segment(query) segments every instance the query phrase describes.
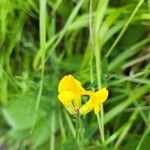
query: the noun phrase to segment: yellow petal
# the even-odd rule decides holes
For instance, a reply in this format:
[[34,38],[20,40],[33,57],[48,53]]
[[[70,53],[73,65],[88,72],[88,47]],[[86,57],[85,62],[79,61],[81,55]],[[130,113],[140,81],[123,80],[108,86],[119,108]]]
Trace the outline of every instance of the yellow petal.
[[105,88],[103,88],[99,90],[95,93],[95,101],[98,101],[100,103],[104,102],[107,98],[108,96],[108,90]]
[[87,95],[91,97],[94,96],[94,92],[92,91],[85,91],[87,90],[84,91],[80,94],[85,95]]
[[[95,102],[94,107],[94,112],[96,116],[99,112],[100,110],[100,103],[99,102]],[[102,103],[101,102],[101,104],[102,104]]]
[[91,91],[85,91],[81,94],[90,96],[90,99],[83,105],[81,107],[79,111],[81,115],[84,115],[88,113],[93,110],[95,101],[94,102],[95,97],[95,93]]
[[81,84],[81,82],[75,79],[74,80],[74,85],[75,91],[81,92],[85,91]]
[[78,80],[74,79],[75,78],[71,75],[67,75],[63,77],[59,83],[58,88],[59,93],[63,92],[64,91],[69,91],[75,93],[81,93],[79,92],[84,91],[84,89],[81,85],[81,84]]
[[98,90],[95,94],[95,98],[94,111],[96,115],[99,113],[100,109],[100,105],[107,99],[108,95],[108,90],[105,88]]
[[72,114],[74,111],[74,107],[72,101],[74,98],[74,97],[73,93],[66,91],[63,92],[58,95],[58,99],[62,102],[66,109]]
[[73,104],[73,105],[75,108],[79,108],[81,105],[81,95],[77,93],[74,95]]
[[66,91],[70,91],[72,83],[72,78],[74,78],[70,75],[66,75],[68,76],[64,76],[60,81],[58,87],[58,92],[60,93]]
[[79,111],[81,115],[84,115],[88,113],[93,110],[94,102],[91,100],[90,99],[87,103],[82,106],[81,107]]

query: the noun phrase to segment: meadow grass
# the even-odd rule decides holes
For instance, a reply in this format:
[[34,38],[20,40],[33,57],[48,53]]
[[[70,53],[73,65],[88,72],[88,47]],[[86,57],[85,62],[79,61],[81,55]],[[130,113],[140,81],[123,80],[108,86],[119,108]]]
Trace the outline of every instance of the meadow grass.
[[[1,110],[0,117],[0,147],[10,150],[22,149],[61,150],[71,150],[75,149],[82,150],[107,150],[119,150],[149,150],[150,144],[150,78],[150,35],[150,0],[125,0],[115,1],[107,0],[16,0],[0,0],[0,106]],[[58,99],[58,84],[61,78],[69,74],[73,75],[76,79],[80,80],[84,88],[95,91],[103,87],[107,87],[109,91],[109,98],[105,103],[100,105],[100,112],[97,116],[92,112],[77,118],[67,112]]]

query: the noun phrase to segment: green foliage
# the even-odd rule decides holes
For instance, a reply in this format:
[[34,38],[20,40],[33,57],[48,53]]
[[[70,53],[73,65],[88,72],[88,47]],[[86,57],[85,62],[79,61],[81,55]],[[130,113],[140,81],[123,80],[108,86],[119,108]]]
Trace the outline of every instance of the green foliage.
[[[6,108],[3,109],[3,113],[5,118],[9,124],[12,128],[20,130],[22,129],[26,129],[30,127],[32,127],[32,120],[33,116],[32,115],[34,111],[35,102],[30,100],[31,99],[23,99],[20,97],[19,99],[15,100],[10,100],[7,105]],[[42,113],[42,112],[38,112],[38,116],[40,120]],[[23,120],[22,118],[23,115]]]
[[79,149],[95,150],[99,149],[106,150],[117,149],[148,150],[150,146],[150,101],[149,97],[150,87],[150,83],[149,79],[150,73],[150,53],[149,49],[150,39],[149,35],[150,21],[150,1],[138,0],[115,1],[107,0],[69,0],[41,0],[37,1],[33,0],[1,0],[0,3],[0,108],[1,112],[0,117],[0,147],[10,150],[19,149],[34,149],[69,150],[74,149],[76,133],[75,124],[75,117],[66,112],[57,98],[57,89],[59,80],[66,74],[72,74],[81,81],[84,87],[91,90],[93,88],[108,87],[109,91],[109,98],[104,105],[104,116],[99,119],[104,122],[105,140],[103,144],[101,141],[96,117],[92,111],[86,116],[79,117]]

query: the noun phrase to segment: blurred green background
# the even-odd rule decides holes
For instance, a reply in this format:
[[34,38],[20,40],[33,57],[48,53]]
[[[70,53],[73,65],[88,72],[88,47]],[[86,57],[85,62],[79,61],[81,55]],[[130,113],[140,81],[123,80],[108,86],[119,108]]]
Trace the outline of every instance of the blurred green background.
[[81,81],[83,86],[87,89],[98,88],[98,83],[97,79],[100,79],[102,87],[108,87],[110,93],[109,98],[104,105],[105,143],[101,144],[97,120],[93,112],[80,118],[79,137],[80,140],[78,149],[85,150],[110,150],[114,149],[125,150],[149,150],[150,144],[150,0],[136,0],[0,0],[0,149],[17,150],[31,149],[44,150],[70,150],[74,149],[75,141],[75,118],[69,114],[58,100],[57,95],[58,82],[64,75],[71,74],[77,79]]

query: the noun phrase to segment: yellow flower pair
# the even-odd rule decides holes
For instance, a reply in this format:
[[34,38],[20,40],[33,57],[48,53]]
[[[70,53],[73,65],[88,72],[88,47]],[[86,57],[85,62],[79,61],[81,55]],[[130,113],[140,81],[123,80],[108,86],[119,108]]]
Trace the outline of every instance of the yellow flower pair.
[[[89,91],[85,90],[81,85],[82,84],[71,75],[65,75],[61,80],[58,86],[58,93],[59,91],[58,99],[62,102],[64,106],[69,112],[69,113],[73,114],[77,114],[84,115],[93,110],[95,110],[94,111],[96,115],[99,113],[100,109],[100,104],[101,104],[107,99],[108,95],[108,90],[105,88],[103,88],[97,91],[98,92]],[[83,95],[87,95],[89,96],[89,100],[83,105],[81,105],[81,98]]]

